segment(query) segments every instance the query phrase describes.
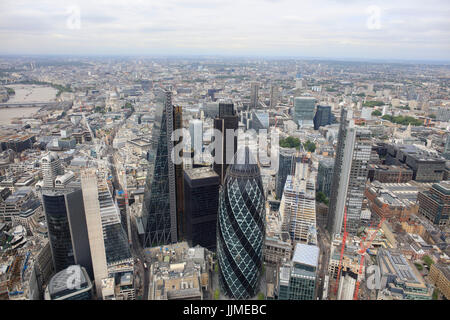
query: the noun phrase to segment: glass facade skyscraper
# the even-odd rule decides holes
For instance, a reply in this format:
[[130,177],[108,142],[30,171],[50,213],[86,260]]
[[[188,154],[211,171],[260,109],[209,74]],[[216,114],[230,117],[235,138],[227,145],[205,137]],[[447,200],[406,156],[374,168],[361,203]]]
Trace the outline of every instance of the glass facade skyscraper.
[[276,174],[276,183],[275,188],[276,196],[277,200],[281,200],[287,176],[289,175],[293,175],[295,171],[295,155],[296,151],[295,148],[283,148],[279,147],[279,163],[278,170]]
[[371,151],[370,131],[359,129],[355,127],[352,118],[347,116],[348,112],[344,107],[341,112],[341,120],[339,131],[335,162],[333,172],[327,228],[332,236],[341,233],[344,220],[344,216],[345,208],[347,208],[347,232],[351,235],[356,235],[357,231],[360,226],[361,208],[364,197],[365,186],[368,175],[368,167]]
[[[233,161],[235,154],[237,150],[237,137],[238,136],[234,135],[234,140],[227,143],[227,130],[234,130],[235,133],[238,128],[239,120],[237,113],[236,113],[233,102],[229,101],[221,101],[219,104],[219,117],[214,120],[214,129],[220,130],[222,137],[221,144],[217,146],[215,150],[213,150],[213,156],[222,159],[222,163],[214,162],[213,166],[214,170],[220,177],[221,184],[223,184],[226,172],[229,164]],[[216,149],[218,152],[216,156]]]
[[191,247],[199,245],[210,250],[215,250],[216,246],[216,233],[220,179],[216,172],[208,167],[201,167],[199,168],[189,169],[184,171],[184,191],[186,231],[185,236]]
[[172,92],[158,88],[155,91],[156,108],[154,126],[153,124],[151,146],[149,152],[149,164],[146,181],[142,217],[142,223],[145,230],[143,247],[152,247],[177,242],[177,223],[176,178],[175,167],[171,158],[171,154],[173,147],[173,143],[170,138],[174,128],[174,108],[172,104]]
[[318,130],[321,126],[324,126],[329,125],[335,122],[335,118],[331,111],[331,106],[322,106],[318,105],[317,108],[313,121],[314,123],[314,130]]
[[81,189],[78,184],[63,189],[45,190],[42,195],[43,206],[46,218],[48,229],[48,233],[55,271],[60,271],[74,264],[78,264],[86,268],[91,277],[93,274],[91,256],[82,193]]
[[292,261],[280,267],[280,277],[278,287],[278,300],[314,300],[317,295],[317,274],[319,254],[320,250],[316,245],[297,244],[293,256]]
[[294,97],[294,122],[301,127],[310,126],[308,127],[313,127],[313,121],[315,113],[315,109],[316,99],[313,97]]
[[263,250],[265,231],[265,201],[260,171],[259,167],[249,148],[245,147],[239,149],[235,157],[235,163],[228,168],[224,184],[221,189],[219,199],[219,212],[217,228],[217,251],[219,267],[219,282],[224,293],[234,299],[247,299],[256,295],[259,289],[260,278],[262,270]]
[[332,179],[333,173],[334,163],[334,159],[330,158],[326,158],[319,160],[317,179],[317,183],[318,191],[320,191],[324,193],[327,197],[330,197]]
[[270,129],[269,128],[269,113],[264,111],[257,111],[253,110],[252,112],[251,129],[256,130]]

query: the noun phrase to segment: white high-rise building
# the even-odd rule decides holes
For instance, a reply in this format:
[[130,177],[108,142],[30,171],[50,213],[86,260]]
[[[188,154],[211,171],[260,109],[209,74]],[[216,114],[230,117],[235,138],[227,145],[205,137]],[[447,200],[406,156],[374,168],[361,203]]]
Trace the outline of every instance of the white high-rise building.
[[353,300],[355,288],[356,287],[357,275],[354,273],[350,271],[345,272],[345,270],[340,278],[337,296],[337,300]]
[[81,181],[86,221],[88,232],[89,245],[90,247],[95,287],[96,287],[97,297],[102,297],[102,280],[108,277],[106,254],[103,234],[102,219],[100,211],[100,206],[98,194],[97,176],[94,170],[90,169],[87,169],[81,172]]
[[270,108],[275,108],[278,102],[279,96],[279,87],[276,85],[272,84],[271,86],[270,93]]
[[296,89],[305,89],[307,85],[307,84],[306,80],[302,78],[296,78]]
[[194,163],[198,163],[202,162],[203,144],[203,124],[202,120],[194,119],[189,121],[189,130],[191,141],[191,148],[194,152]]
[[370,160],[371,148],[370,131],[361,129],[355,126],[352,117],[352,113],[344,107],[341,112],[341,121],[339,131],[337,148],[331,188],[330,201],[327,227],[332,237],[341,233],[344,221],[345,209],[347,212],[347,232],[351,235],[356,235],[357,231],[361,224],[361,210],[364,197],[365,186],[368,174],[368,165]]
[[43,176],[43,188],[53,188],[55,185],[55,181],[56,177],[60,175],[64,175],[64,170],[61,164],[61,160],[59,158],[58,154],[54,152],[50,152],[41,159],[42,172]]
[[259,86],[260,86],[259,82],[252,82],[251,85],[251,98],[250,107],[253,108],[257,108],[258,106],[259,96],[258,98]]
[[309,170],[307,164],[299,163],[298,162],[295,176],[290,175],[287,177],[280,206],[280,213],[282,217],[282,229],[290,234],[291,240],[295,243],[300,242],[307,243],[311,237],[311,230],[316,228],[315,184],[315,179],[310,176]]

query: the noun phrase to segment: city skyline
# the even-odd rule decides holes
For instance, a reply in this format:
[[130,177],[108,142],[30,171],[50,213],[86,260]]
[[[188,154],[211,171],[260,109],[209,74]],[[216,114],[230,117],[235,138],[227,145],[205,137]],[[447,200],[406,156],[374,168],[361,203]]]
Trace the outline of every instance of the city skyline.
[[173,1],[164,2],[128,1],[95,2],[81,1],[74,2],[64,1],[56,3],[49,1],[32,2],[28,1],[12,2],[8,1],[0,3],[0,41],[7,45],[2,46],[1,55],[19,54],[96,55],[208,55],[267,57],[315,57],[323,59],[360,59],[444,61],[450,61],[450,46],[447,40],[450,35],[450,27],[447,17],[450,11],[450,3],[440,0],[432,0],[425,5],[418,1],[397,1],[393,4],[387,1],[348,1],[322,0],[313,2],[305,1],[276,0],[235,2],[231,1]]

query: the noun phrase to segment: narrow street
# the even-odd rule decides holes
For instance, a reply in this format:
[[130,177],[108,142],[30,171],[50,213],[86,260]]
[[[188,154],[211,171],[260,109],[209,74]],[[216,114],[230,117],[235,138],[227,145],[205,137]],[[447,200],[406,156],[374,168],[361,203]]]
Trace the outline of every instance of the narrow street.
[[318,271],[319,277],[319,283],[318,287],[319,299],[322,300],[322,296],[321,293],[323,292],[324,288],[325,275],[327,275],[328,269],[328,265],[330,257],[330,240],[328,237],[328,232],[322,228],[324,227],[319,226],[318,239],[318,244],[320,248],[319,273]]

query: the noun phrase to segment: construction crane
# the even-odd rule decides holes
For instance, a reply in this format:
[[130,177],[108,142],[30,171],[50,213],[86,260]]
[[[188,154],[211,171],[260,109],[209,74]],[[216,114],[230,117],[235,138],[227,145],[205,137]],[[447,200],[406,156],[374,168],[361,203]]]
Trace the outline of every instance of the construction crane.
[[358,295],[360,284],[360,280],[364,263],[364,260],[365,254],[367,250],[370,246],[382,224],[385,220],[383,216],[380,222],[372,234],[366,246],[363,245],[363,240],[365,240],[365,238],[362,239],[360,245],[361,248],[358,253],[359,253],[361,258],[360,261],[360,265],[358,275],[358,279],[356,283],[353,300],[358,300]]
[[337,277],[334,292],[335,296],[337,293],[337,292],[339,284],[339,280],[342,267],[342,264],[345,247],[346,239],[348,234],[346,229],[347,217],[347,206],[345,206],[344,209],[344,231],[342,239],[342,243],[340,257],[339,263]]

